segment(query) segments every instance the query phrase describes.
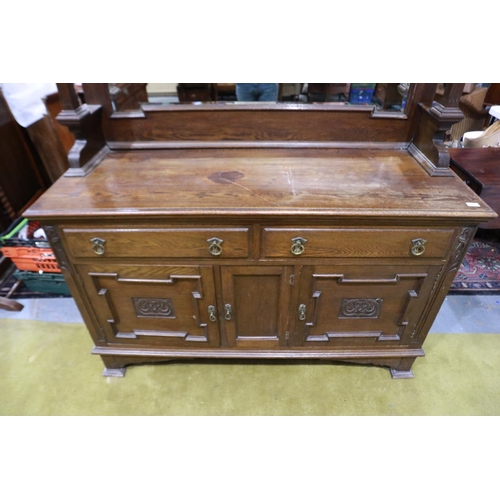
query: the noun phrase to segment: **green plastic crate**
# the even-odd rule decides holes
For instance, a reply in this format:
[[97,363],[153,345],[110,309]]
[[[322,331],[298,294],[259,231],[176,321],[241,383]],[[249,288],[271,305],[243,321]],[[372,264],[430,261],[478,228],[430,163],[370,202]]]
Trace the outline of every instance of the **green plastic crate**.
[[72,296],[62,275],[57,273],[39,273],[27,271],[16,271],[14,274],[15,278],[22,280],[28,289],[33,292],[70,296]]

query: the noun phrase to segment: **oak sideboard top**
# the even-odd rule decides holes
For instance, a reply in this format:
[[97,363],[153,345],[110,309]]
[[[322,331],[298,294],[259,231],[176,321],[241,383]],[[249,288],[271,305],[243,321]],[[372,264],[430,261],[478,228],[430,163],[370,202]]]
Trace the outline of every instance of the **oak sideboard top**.
[[190,149],[184,150],[135,150],[110,152],[87,177],[61,177],[24,215],[39,219],[67,217],[78,218],[134,216],[247,216],[274,215],[352,217],[370,217],[447,218],[479,221],[493,219],[496,214],[457,177],[430,177],[406,150],[350,149]]

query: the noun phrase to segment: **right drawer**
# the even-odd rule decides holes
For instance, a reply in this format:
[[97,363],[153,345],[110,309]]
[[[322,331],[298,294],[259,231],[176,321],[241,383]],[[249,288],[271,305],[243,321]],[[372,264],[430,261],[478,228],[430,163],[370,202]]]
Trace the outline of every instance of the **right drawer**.
[[385,228],[264,228],[262,236],[263,248],[262,252],[264,258],[288,258],[292,257],[335,258],[360,258],[365,257],[380,258],[417,257],[440,258],[445,257],[454,234],[454,229],[427,229],[411,228],[407,229]]

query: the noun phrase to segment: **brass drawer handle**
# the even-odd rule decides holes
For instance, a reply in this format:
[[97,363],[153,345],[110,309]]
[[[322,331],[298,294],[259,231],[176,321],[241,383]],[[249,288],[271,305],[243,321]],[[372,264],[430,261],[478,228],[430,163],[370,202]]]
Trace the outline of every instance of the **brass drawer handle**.
[[422,255],[425,251],[425,245],[427,242],[425,239],[419,238],[411,241],[411,253],[416,256],[418,256]]
[[105,246],[106,240],[99,238],[93,238],[89,241],[93,244],[92,247],[93,252],[98,255],[102,255],[106,252]]
[[215,237],[214,238],[206,239],[209,244],[209,245],[208,249],[211,255],[217,256],[221,254],[222,253],[222,249],[221,245],[223,242],[223,240]]
[[215,306],[211,305],[209,306],[208,307],[208,312],[210,321],[215,322],[216,320],[216,316],[215,312],[216,312]]
[[291,248],[290,250],[292,254],[297,255],[301,255],[305,250],[304,244],[308,242],[307,241],[306,239],[301,237],[291,238],[292,244]]
[[226,304],[225,307],[225,319],[228,321],[230,321],[232,317],[232,308],[230,304]]
[[306,318],[306,305],[304,304],[300,304],[299,309],[299,319],[300,321],[304,321]]

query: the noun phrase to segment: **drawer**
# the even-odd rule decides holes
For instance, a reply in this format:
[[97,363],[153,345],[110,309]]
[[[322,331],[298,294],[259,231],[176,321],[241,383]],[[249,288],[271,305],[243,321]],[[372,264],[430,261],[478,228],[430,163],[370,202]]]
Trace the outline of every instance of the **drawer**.
[[83,258],[93,257],[100,258],[110,257],[121,258],[214,258],[247,258],[249,254],[249,246],[250,228],[176,228],[155,229],[139,228],[108,228],[104,229],[94,228],[63,228],[63,234],[72,257]]
[[464,181],[466,185],[470,187],[475,193],[479,195],[480,194],[482,190],[482,186],[471,176],[464,172],[460,169],[456,168],[454,171],[460,179]]
[[326,229],[316,228],[263,228],[263,258],[288,258],[292,257],[305,258],[355,258],[387,258],[420,256],[431,258],[445,257],[454,233],[453,229],[424,229],[414,228],[408,229],[386,228],[353,229],[335,228]]

